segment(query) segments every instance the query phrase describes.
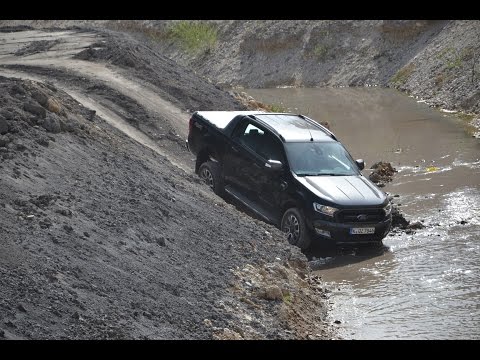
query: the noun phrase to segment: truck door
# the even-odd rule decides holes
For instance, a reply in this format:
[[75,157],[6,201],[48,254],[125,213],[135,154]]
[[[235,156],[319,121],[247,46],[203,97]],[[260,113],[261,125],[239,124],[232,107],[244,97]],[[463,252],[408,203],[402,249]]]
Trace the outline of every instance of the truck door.
[[271,210],[275,210],[278,205],[278,194],[281,190],[282,176],[282,172],[273,172],[264,165],[269,159],[278,160],[285,164],[282,145],[276,137],[265,129],[248,119],[246,119],[236,127],[232,135],[232,144],[228,151],[224,165],[225,177],[226,182],[233,185],[244,195],[258,204]]
[[224,173],[226,183],[232,185],[244,195],[250,198],[252,198],[256,192],[257,181],[255,181],[258,171],[262,165],[259,158],[254,149],[261,140],[260,138],[265,132],[246,119],[237,125],[232,134],[232,141],[226,150],[224,165]]
[[[276,138],[273,134],[266,130],[261,143],[256,150],[258,154],[263,160],[263,165],[257,177],[258,181],[257,194],[256,194],[262,205],[264,207],[270,211],[276,213],[280,210],[281,199],[285,196],[285,193],[287,182],[285,178],[287,170],[287,164],[283,146],[279,139]],[[275,160],[280,161],[283,165],[283,170],[273,170],[265,165],[268,160]]]

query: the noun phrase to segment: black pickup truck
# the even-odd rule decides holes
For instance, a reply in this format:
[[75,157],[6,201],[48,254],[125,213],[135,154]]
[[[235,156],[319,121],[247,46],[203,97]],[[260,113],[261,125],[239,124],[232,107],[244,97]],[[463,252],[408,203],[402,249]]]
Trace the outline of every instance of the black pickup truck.
[[364,167],[364,160],[354,160],[332,132],[317,122],[303,115],[283,113],[269,113],[254,111],[196,111],[189,121],[189,133],[186,146],[196,157],[195,172],[220,196],[231,196],[268,222],[274,224],[286,233],[290,243],[304,249],[309,247],[313,241],[327,241],[341,245],[381,244],[391,227],[391,205],[385,193],[362,175],[361,171]]

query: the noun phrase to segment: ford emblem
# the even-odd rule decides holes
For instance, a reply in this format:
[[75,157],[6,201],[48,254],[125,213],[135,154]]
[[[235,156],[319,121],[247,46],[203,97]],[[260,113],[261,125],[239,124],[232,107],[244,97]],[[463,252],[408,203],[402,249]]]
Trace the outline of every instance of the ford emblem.
[[357,220],[362,221],[366,221],[368,219],[368,215],[364,214],[361,214],[357,216]]

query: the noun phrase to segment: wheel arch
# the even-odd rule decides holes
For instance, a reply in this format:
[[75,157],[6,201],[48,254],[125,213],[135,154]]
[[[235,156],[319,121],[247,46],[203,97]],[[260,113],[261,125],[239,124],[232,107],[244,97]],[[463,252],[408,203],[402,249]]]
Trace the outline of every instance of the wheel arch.
[[282,216],[285,212],[285,211],[292,207],[295,207],[303,211],[303,209],[306,204],[306,200],[305,196],[301,193],[300,192],[296,192],[290,196],[282,202],[281,208],[281,212]]
[[296,191],[296,192],[283,202],[281,206],[281,212],[280,219],[282,218],[284,213],[290,208],[294,207],[299,209],[304,215],[307,227],[312,230],[312,225],[310,220],[305,216],[306,210],[306,206],[308,206],[308,197],[300,191]]
[[202,164],[210,160],[214,162],[218,162],[218,160],[213,156],[213,152],[207,147],[205,147],[200,150],[197,155],[195,167],[195,173],[199,174],[198,173],[199,169]]

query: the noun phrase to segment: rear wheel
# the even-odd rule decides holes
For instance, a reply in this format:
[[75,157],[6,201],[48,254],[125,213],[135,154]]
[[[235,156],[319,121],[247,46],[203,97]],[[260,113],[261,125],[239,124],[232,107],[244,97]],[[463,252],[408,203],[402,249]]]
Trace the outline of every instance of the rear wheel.
[[311,240],[310,235],[306,226],[305,220],[303,215],[298,208],[289,208],[284,214],[282,218],[281,225],[281,230],[285,233],[290,244],[300,247],[302,250],[306,249],[310,246]]
[[221,174],[221,170],[219,162],[207,161],[200,166],[199,171],[199,176],[217,195],[222,196],[224,193],[224,185],[223,178]]

